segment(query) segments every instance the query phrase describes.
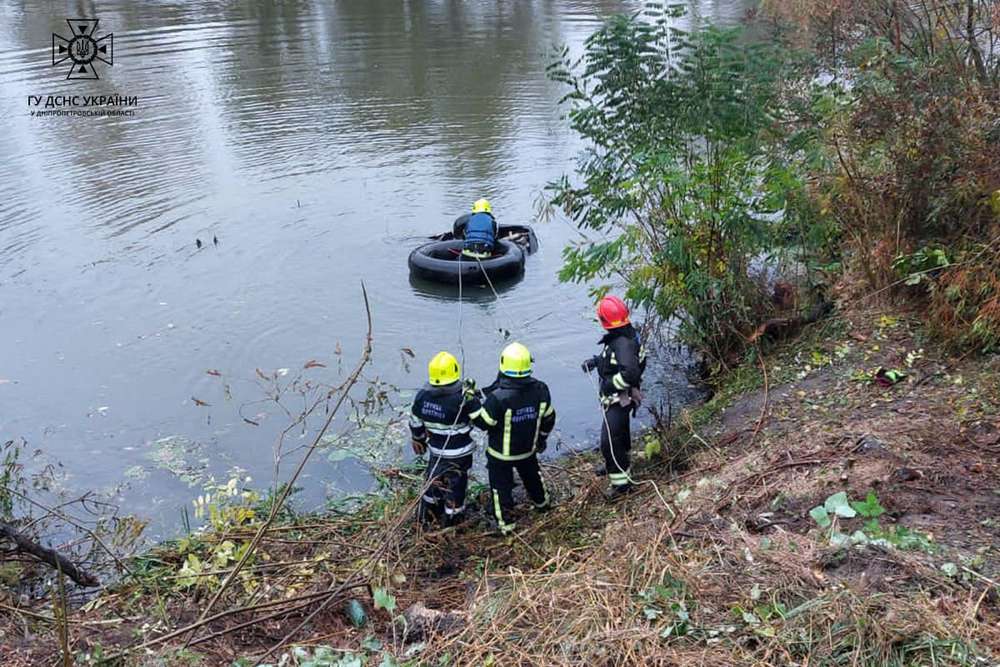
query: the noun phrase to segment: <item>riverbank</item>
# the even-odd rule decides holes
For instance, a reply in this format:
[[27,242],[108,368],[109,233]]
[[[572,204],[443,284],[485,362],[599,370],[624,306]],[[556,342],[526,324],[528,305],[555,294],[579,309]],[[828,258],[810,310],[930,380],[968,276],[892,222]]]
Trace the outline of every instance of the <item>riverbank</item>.
[[[491,536],[479,520],[444,532],[417,532],[410,518],[418,476],[407,470],[386,471],[394,491],[349,513],[284,517],[267,531],[258,551],[207,614],[203,613],[264,515],[259,500],[237,494],[215,506],[220,529],[166,544],[130,564],[135,575],[67,614],[67,623],[46,621],[60,609],[18,614],[5,599],[3,647],[6,665],[52,663],[59,655],[58,628],[67,627],[66,644],[79,664],[276,664],[287,653],[284,664],[705,664],[720,665],[865,664],[989,665],[1000,659],[1000,374],[1000,358],[949,357],[926,340],[922,327],[904,313],[853,311],[807,326],[799,338],[765,348],[757,367],[749,363],[731,374],[710,402],[684,412],[670,433],[647,434],[635,443],[635,476],[645,481],[635,493],[614,505],[604,502],[591,456],[573,456],[545,466],[558,506],[546,515],[525,517],[513,539]],[[878,368],[897,372],[897,382],[875,377]]]

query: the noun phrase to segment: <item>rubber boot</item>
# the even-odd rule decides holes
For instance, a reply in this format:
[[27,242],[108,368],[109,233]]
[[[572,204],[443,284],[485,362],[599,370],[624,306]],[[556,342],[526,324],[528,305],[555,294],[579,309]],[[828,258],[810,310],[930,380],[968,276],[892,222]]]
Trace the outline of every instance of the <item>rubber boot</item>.
[[623,484],[625,485],[611,486],[604,493],[605,499],[609,501],[615,501],[633,492],[637,488],[632,484]]

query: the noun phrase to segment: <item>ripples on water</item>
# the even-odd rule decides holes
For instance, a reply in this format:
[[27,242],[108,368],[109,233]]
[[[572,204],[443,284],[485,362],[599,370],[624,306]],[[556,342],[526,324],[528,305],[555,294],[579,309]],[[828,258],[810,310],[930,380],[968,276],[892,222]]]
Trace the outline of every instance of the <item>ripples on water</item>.
[[[151,474],[127,495],[135,510],[172,522],[192,491],[149,464],[150,441],[176,433],[205,444],[214,471],[235,463],[268,480],[277,419],[254,428],[241,421],[235,404],[261,398],[253,369],[297,368],[311,358],[334,365],[338,342],[350,360],[363,334],[360,280],[369,287],[376,327],[376,355],[371,373],[407,389],[419,386],[426,358],[458,343],[459,304],[449,292],[409,283],[405,259],[417,237],[441,231],[478,196],[490,197],[501,221],[528,222],[543,184],[572,169],[576,146],[555,106],[561,91],[543,75],[554,46],[567,42],[575,51],[606,15],[635,8],[629,2],[410,2],[357,0],[331,3],[102,3],[97,7],[13,1],[0,5],[0,34],[9,51],[0,62],[0,109],[6,125],[0,140],[0,436],[21,436],[68,465],[70,487],[110,486],[140,465]],[[542,251],[529,259],[525,280],[502,291],[502,306],[489,292],[467,294],[462,313],[467,371],[485,381],[493,376],[503,327],[515,330],[536,353],[538,374],[553,386],[563,440],[586,440],[596,430],[592,388],[576,368],[598,338],[585,288],[557,282],[561,248],[575,233],[564,220],[537,227]],[[50,32],[66,32],[65,16],[82,12],[100,18],[99,34],[115,32],[115,63],[94,82],[69,81],[49,63]],[[136,94],[141,104],[133,119],[30,118],[26,95]],[[317,463],[311,487],[330,480],[341,489],[363,488],[368,480],[351,464]],[[230,402],[208,368],[236,377]],[[412,347],[417,358],[406,373],[398,351]],[[710,10],[725,19],[728,5],[710,5]],[[667,381],[679,392],[684,381],[668,373]],[[197,408],[191,396],[212,404]]]

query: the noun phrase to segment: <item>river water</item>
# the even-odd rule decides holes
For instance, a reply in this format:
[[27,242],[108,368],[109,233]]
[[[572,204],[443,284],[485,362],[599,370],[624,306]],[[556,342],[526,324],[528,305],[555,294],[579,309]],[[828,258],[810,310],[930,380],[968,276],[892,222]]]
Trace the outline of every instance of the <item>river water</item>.
[[[22,438],[47,461],[60,461],[59,482],[68,490],[116,488],[125,507],[170,533],[206,474],[225,480],[228,468],[239,465],[262,486],[273,479],[275,438],[290,421],[267,396],[271,386],[255,370],[286,384],[311,360],[324,364],[302,372],[307,379],[336,383],[355,360],[365,328],[360,283],[367,285],[374,320],[375,354],[365,377],[398,386],[397,405],[422,382],[427,359],[439,349],[464,350],[467,373],[484,381],[492,379],[505,328],[533,349],[537,375],[549,383],[559,415],[560,448],[582,447],[593,439],[598,425],[592,386],[577,367],[599,338],[585,286],[560,284],[561,247],[578,236],[561,218],[535,225],[542,247],[529,259],[525,279],[501,290],[500,304],[489,290],[469,290],[461,306],[452,291],[409,283],[406,257],[421,236],[442,231],[478,197],[489,197],[500,222],[530,223],[543,184],[571,170],[579,146],[559,116],[560,87],[544,76],[555,45],[568,44],[574,52],[611,13],[637,10],[639,4],[607,0],[255,2],[1,2],[0,6],[0,119],[0,439]],[[52,33],[70,35],[65,18],[98,18],[97,37],[113,32],[113,66],[98,64],[99,81],[66,80],[67,67],[52,64]],[[134,116],[112,118],[31,116],[30,96],[117,95],[138,97]],[[306,506],[371,485],[364,465],[320,454],[301,482]],[[675,405],[689,392],[677,358],[663,354],[651,375]],[[743,6],[729,1],[696,5],[697,14],[722,23],[739,19]],[[291,447],[302,445],[318,421],[289,435]],[[292,393],[285,396],[291,413],[301,408]]]

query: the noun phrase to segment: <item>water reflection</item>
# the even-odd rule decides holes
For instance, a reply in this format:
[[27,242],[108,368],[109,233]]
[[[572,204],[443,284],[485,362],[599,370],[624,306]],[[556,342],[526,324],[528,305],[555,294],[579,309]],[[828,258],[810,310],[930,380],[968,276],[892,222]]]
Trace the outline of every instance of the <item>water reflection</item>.
[[[359,284],[363,279],[372,299],[377,339],[373,373],[404,388],[421,384],[424,360],[441,348],[463,345],[469,373],[483,379],[495,375],[496,355],[509,334],[528,342],[560,405],[560,433],[584,441],[596,429],[589,387],[577,369],[579,356],[592,353],[596,338],[586,289],[557,282],[561,248],[575,233],[564,223],[536,226],[542,249],[529,258],[523,281],[497,290],[467,290],[461,312],[452,290],[409,281],[406,258],[414,244],[400,240],[440,232],[477,197],[490,198],[501,222],[529,223],[535,195],[546,182],[571,169],[578,147],[560,119],[558,86],[544,76],[553,46],[566,42],[578,53],[584,40],[611,12],[636,10],[638,3],[625,1],[541,0],[517,2],[350,0],[335,2],[54,2],[23,0],[0,4],[0,37],[9,49],[0,63],[0,111],[8,127],[0,136],[0,345],[0,437],[23,436],[68,464],[71,485],[104,486],[120,482],[126,469],[151,468],[150,442],[176,433],[204,444],[213,472],[235,462],[259,479],[271,479],[271,445],[283,424],[246,425],[234,406],[260,397],[252,382],[236,382],[229,399],[206,369],[251,379],[255,368],[299,367],[312,358],[336,367],[333,349],[355,350],[364,330]],[[115,63],[95,82],[67,81],[49,62],[50,33],[65,29],[65,16],[95,16],[115,38]],[[27,95],[135,95],[141,103],[134,119],[31,118],[24,104]],[[192,491],[167,473],[153,472],[129,496],[136,510],[172,522]],[[319,461],[309,474],[364,489],[367,479],[354,468]],[[412,369],[399,364],[403,346],[417,355]],[[704,13],[725,14],[734,4],[703,5]],[[198,251],[195,238],[221,240]]]
[[520,279],[519,278],[493,283],[491,290],[489,285],[464,285],[460,293],[457,285],[449,285],[421,279],[410,275],[409,282],[414,294],[431,302],[438,302],[450,304],[456,303],[460,296],[465,303],[472,304],[492,304],[497,302],[498,298],[514,291]]

